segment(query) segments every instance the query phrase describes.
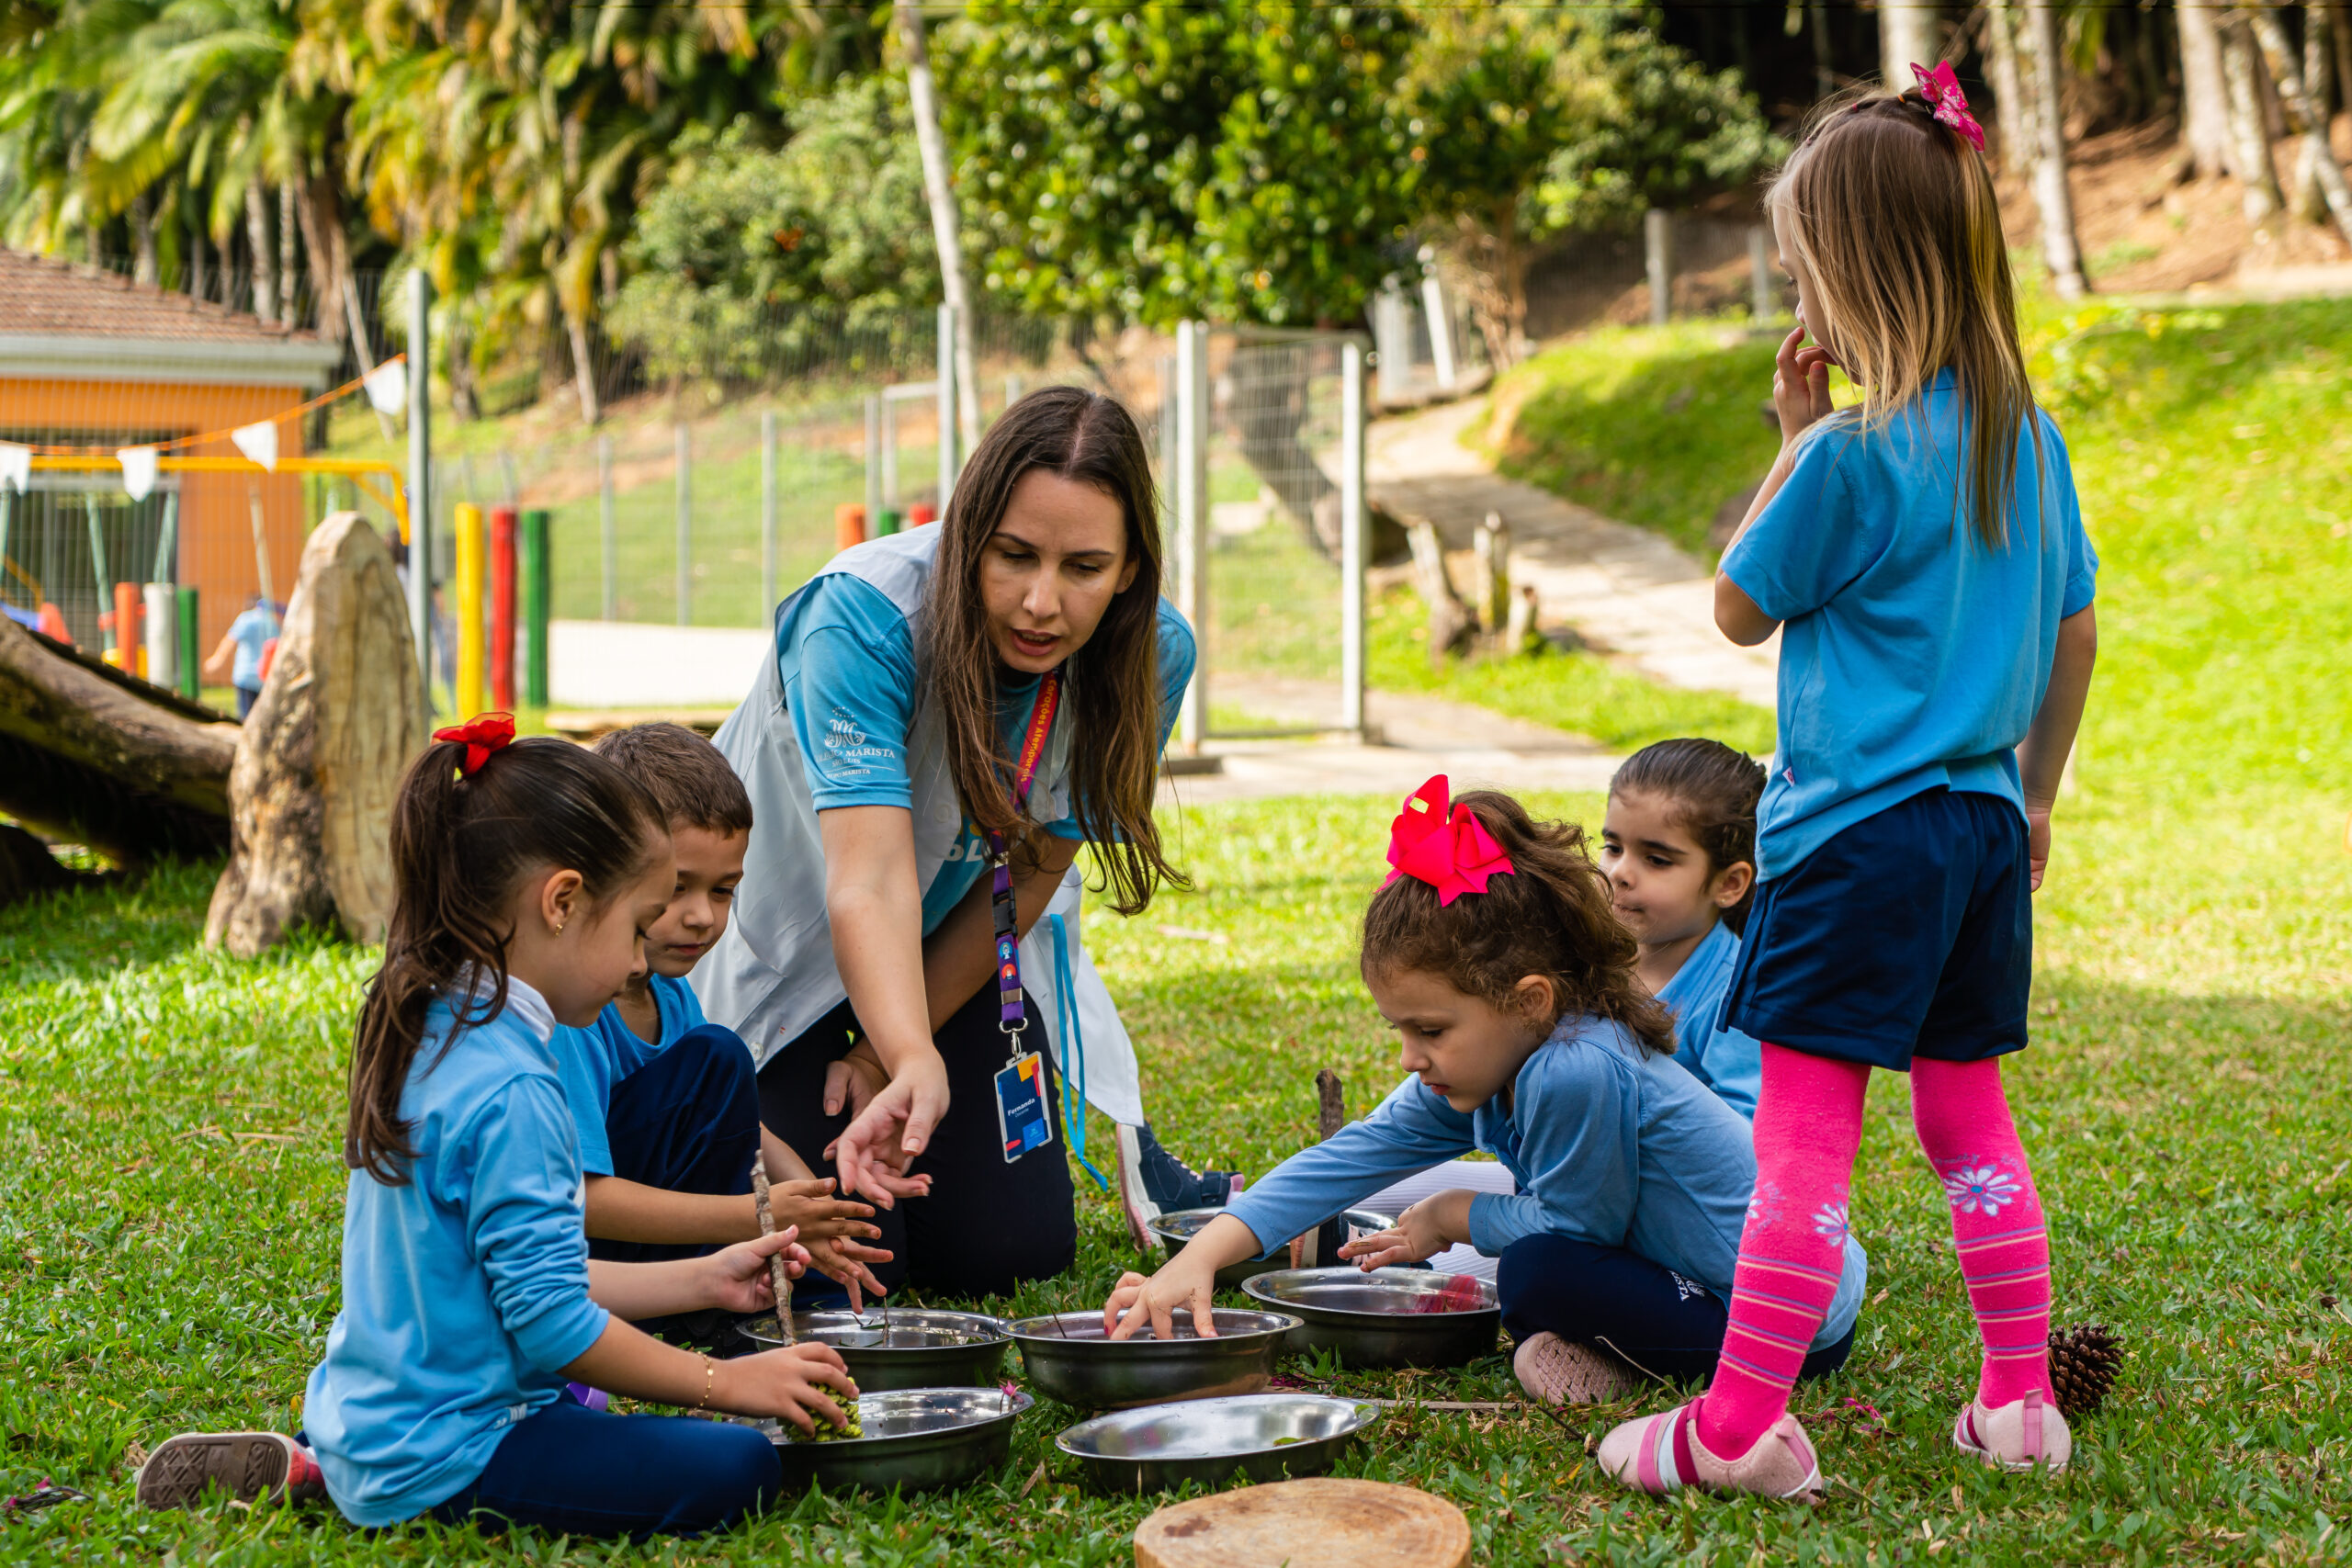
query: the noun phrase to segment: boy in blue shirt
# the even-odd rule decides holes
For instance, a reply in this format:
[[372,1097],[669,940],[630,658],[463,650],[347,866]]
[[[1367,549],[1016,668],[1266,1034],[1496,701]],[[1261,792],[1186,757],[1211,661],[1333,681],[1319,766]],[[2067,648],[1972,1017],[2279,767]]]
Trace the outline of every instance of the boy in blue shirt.
[[221,640],[201,668],[203,678],[215,682],[226,674],[236,694],[238,718],[243,721],[259,696],[263,682],[262,662],[268,644],[279,635],[279,611],[256,593],[248,596],[246,607],[232,623]]

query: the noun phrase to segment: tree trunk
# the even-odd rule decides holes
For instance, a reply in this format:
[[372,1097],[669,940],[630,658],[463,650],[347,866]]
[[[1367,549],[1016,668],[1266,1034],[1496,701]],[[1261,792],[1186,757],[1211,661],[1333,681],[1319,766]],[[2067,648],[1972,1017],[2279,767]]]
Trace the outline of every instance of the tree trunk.
[[2029,101],[2019,66],[2014,0],[1989,0],[1985,17],[1988,49],[1993,77],[2002,165],[2011,174],[2023,175],[2030,172],[2036,142]]
[[[300,225],[298,215],[298,195],[295,185],[289,181],[279,185],[278,244],[277,276],[279,287],[277,321],[289,327],[297,324],[299,268],[298,238]],[[256,270],[261,265],[259,257],[255,258]]]
[[128,868],[166,856],[203,857],[227,844],[228,779],[239,729],[209,711],[48,640],[0,616],[0,812],[53,837],[81,843]]
[[20,828],[0,823],[0,908],[61,889],[86,879],[60,863],[42,840]]
[[254,258],[253,313],[266,321],[278,319],[277,273],[274,263],[270,220],[264,190],[259,180],[249,180],[245,188],[243,206],[248,246]]
[[2233,11],[2222,30],[2222,57],[2233,155],[2233,168],[2244,186],[2244,213],[2248,222],[2261,228],[2280,212],[2283,199],[2271,154],[2258,76],[2262,69],[2260,57],[2243,16]]
[[944,298],[955,313],[956,339],[953,349],[957,386],[957,439],[967,457],[978,444],[979,430],[975,328],[960,245],[959,219],[953,190],[921,10],[914,0],[893,0],[907,53],[910,106],[943,283]]
[[583,422],[592,426],[601,423],[602,410],[596,381],[591,335],[588,323],[579,312],[560,302],[566,326],[572,362],[576,391]]
[[2026,0],[2029,74],[2030,78],[2036,141],[2034,188],[2043,232],[2043,251],[2053,290],[2062,300],[2078,299],[2087,289],[2072,207],[2061,91],[2063,66],[2052,0]]
[[2326,133],[2332,118],[2331,6],[2314,4],[2306,6],[2306,25],[2301,75],[2304,95],[2310,101],[2310,110],[2320,129],[2316,148],[2308,133],[2297,164],[2292,206],[2297,216],[2316,224],[2328,220],[2329,210],[2318,164],[2322,160],[2333,161]]
[[2273,11],[2259,7],[2248,13],[2248,20],[2279,92],[2281,102],[2290,122],[2304,138],[2303,158],[2313,180],[2323,194],[2326,209],[2334,215],[2340,232],[2352,243],[2352,192],[2328,142],[2327,117],[2307,87],[2284,29]]
[[1883,84],[1891,89],[1900,91],[1911,89],[1917,81],[1910,67],[1915,64],[1932,70],[1940,56],[1939,20],[1934,5],[1918,0],[1880,0],[1881,71]]
[[202,300],[208,297],[207,262],[204,230],[199,220],[192,220],[187,225],[188,254],[187,276],[187,292],[192,299]]
[[2329,34],[2334,51],[2334,73],[2337,87],[2337,97],[2346,108],[2352,108],[2352,10],[2344,0],[2330,0],[2324,6],[2330,13]]
[[2182,153],[2189,172],[2199,178],[2220,177],[2233,169],[2229,98],[2218,19],[2221,8],[2205,0],[2180,0],[2177,11],[2181,53],[2182,97]]
[[132,200],[130,213],[136,246],[134,282],[152,287],[160,285],[160,275],[154,208],[151,192],[141,190]]
[[343,342],[346,333],[341,294],[345,249],[341,229],[340,205],[331,180],[313,180],[300,173],[296,174],[297,207],[304,247],[308,254],[312,292],[312,327],[328,342]]
[[210,899],[206,942],[249,958],[307,927],[334,930],[356,942],[382,941],[394,897],[388,835],[393,805],[404,771],[426,743],[427,712],[409,633],[405,599],[387,546],[357,513],[339,513],[322,523],[306,546],[271,672],[239,739],[229,786],[233,833],[231,858]]

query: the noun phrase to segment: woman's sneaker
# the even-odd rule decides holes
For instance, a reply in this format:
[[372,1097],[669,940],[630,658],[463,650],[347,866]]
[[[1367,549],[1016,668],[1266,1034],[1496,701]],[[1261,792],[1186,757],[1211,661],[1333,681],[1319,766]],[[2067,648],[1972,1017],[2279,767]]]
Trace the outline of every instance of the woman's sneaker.
[[1624,1399],[1645,1382],[1634,1367],[1601,1348],[1544,1331],[1521,1343],[1513,1354],[1513,1372],[1524,1390],[1539,1402],[1553,1405],[1600,1404]]
[[1724,1461],[1709,1452],[1699,1438],[1696,1401],[1668,1411],[1621,1424],[1603,1438],[1597,1456],[1603,1469],[1624,1485],[1655,1495],[1690,1487],[1713,1493],[1744,1493],[1782,1499],[1814,1501],[1826,1490],[1814,1448],[1793,1416],[1782,1415],[1739,1460]]
[[264,1501],[296,1502],[326,1497],[322,1473],[309,1450],[284,1434],[265,1432],[186,1433],[166,1439],[139,1471],[136,1485],[137,1502],[154,1509],[195,1506],[214,1485],[229,1498],[250,1504]]
[[1954,1446],[1990,1467],[2018,1473],[2041,1467],[2054,1473],[2067,1469],[2071,1459],[2071,1432],[2064,1417],[2038,1389],[2019,1400],[1994,1408],[1973,1401],[1962,1408],[1954,1423]]
[[1239,1173],[1226,1171],[1194,1171],[1163,1148],[1148,1123],[1136,1128],[1137,1172],[1146,1193],[1162,1212],[1202,1207],[1223,1207],[1242,1184]]

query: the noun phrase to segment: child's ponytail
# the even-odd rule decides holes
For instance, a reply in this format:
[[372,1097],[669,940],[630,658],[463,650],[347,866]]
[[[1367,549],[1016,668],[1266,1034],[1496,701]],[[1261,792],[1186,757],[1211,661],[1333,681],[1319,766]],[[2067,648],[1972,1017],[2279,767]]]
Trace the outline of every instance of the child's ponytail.
[[1475,791],[1453,798],[1453,806],[1472,812],[1509,858],[1512,870],[1487,877],[1485,891],[1464,893],[1442,903],[1439,889],[1411,875],[1397,876],[1375,893],[1364,919],[1361,968],[1367,975],[1409,971],[1441,974],[1456,988],[1508,1012],[1521,1008],[1516,988],[1523,976],[1535,976],[1550,980],[1558,1010],[1546,1025],[1575,1012],[1615,1021],[1651,1052],[1671,1054],[1675,1048],[1672,1020],[1635,976],[1636,942],[1616,917],[1607,881],[1591,859],[1582,829],[1571,822],[1534,820],[1518,800],[1500,792]]
[[358,1017],[350,1072],[345,1163],[388,1184],[403,1184],[413,1148],[398,1107],[424,1034],[426,1009],[436,995],[475,985],[474,1004],[452,997],[462,1024],[483,1023],[502,1011],[506,999],[510,902],[517,886],[534,871],[561,867],[577,871],[592,903],[608,898],[643,868],[664,825],[643,788],[606,760],[562,740],[537,737],[490,750],[460,740],[435,740],[407,772],[395,804],[390,839],[395,893],[383,964],[368,988]]

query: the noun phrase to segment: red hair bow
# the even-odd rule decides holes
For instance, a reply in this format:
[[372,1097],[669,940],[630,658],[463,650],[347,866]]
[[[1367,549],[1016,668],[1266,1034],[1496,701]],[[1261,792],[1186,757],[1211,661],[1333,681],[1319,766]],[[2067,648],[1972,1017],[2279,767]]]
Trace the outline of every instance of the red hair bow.
[[1491,876],[1513,873],[1512,862],[1467,807],[1450,806],[1448,777],[1436,774],[1407,799],[1392,825],[1387,858],[1394,868],[1387,881],[1408,874],[1438,889],[1441,906],[1448,906],[1464,892],[1486,893]]
[[502,712],[481,714],[461,725],[441,728],[433,732],[433,741],[462,744],[467,750],[458,767],[462,775],[470,776],[481,768],[493,752],[503,749],[515,739],[515,726],[513,715]]
[[1985,146],[1984,133],[1973,115],[1951,62],[1939,62],[1932,73],[1915,63],[1911,66],[1923,96],[1931,108],[1935,118],[1956,131],[1981,153]]

